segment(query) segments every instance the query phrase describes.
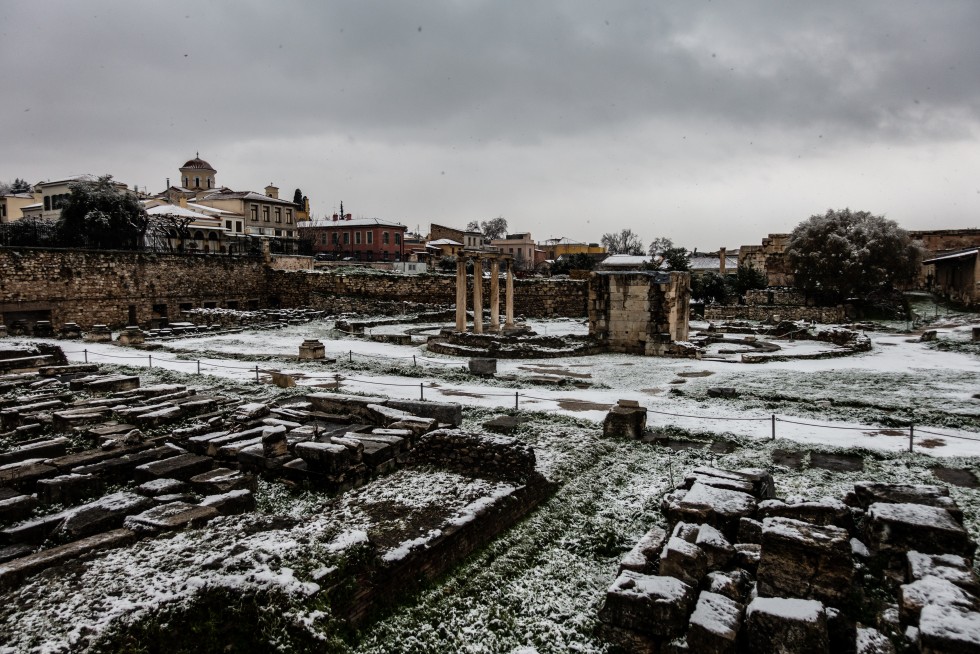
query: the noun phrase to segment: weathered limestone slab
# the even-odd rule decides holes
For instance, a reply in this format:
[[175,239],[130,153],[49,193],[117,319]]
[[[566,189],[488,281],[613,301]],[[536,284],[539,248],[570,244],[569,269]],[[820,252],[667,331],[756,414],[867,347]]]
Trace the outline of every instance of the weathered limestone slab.
[[205,453],[208,449],[208,445],[211,440],[229,435],[230,431],[225,430],[221,431],[215,431],[188,437],[186,443],[187,447],[192,451],[199,453]]
[[39,479],[57,474],[57,468],[46,464],[44,459],[31,459],[0,466],[0,486],[8,486],[32,491],[34,483]]
[[[69,387],[73,390],[86,390],[92,392],[114,392],[138,388],[140,384],[140,380],[138,376],[120,375],[109,375],[86,381],[82,381],[87,378],[76,379],[71,381]],[[79,385],[76,389],[76,383]]]
[[760,520],[770,517],[783,517],[819,525],[831,525],[847,529],[852,526],[852,519],[849,507],[839,500],[832,498],[823,498],[816,501],[811,501],[788,503],[777,500],[767,500],[760,503],[758,516]]
[[412,414],[404,411],[380,404],[369,404],[366,408],[368,413],[368,417],[374,422],[382,425],[386,427],[403,420],[413,418]]
[[0,590],[8,590],[14,587],[30,576],[45,569],[77,559],[94,551],[124,546],[135,540],[135,534],[127,529],[118,529],[47,549],[0,565]]
[[893,484],[878,482],[863,481],[856,483],[854,488],[856,497],[861,507],[867,510],[873,504],[879,503],[916,504],[938,507],[948,510],[957,521],[962,521],[962,512],[950,496],[947,487],[933,485]]
[[948,580],[973,595],[980,596],[980,584],[968,560],[961,556],[949,554],[925,554],[915,551],[908,551],[907,556],[908,565],[906,578],[909,583],[929,576],[933,576]]
[[249,490],[255,492],[257,485],[257,480],[253,475],[226,468],[217,468],[207,472],[191,477],[190,482],[195,489],[206,495],[221,494],[239,490]]
[[407,412],[417,417],[434,419],[439,423],[459,426],[462,422],[462,406],[457,403],[391,399],[384,402],[387,406]]
[[149,497],[156,497],[183,493],[188,490],[188,483],[176,479],[162,478],[158,478],[140,484],[135,490],[140,494]]
[[667,543],[663,549],[660,558],[659,574],[677,578],[689,585],[696,588],[707,571],[707,557],[703,551],[695,545],[675,536],[668,539]]
[[265,417],[270,414],[270,408],[267,404],[261,403],[247,403],[237,407],[234,412],[233,419],[239,422],[245,422]]
[[738,603],[742,603],[746,596],[752,583],[752,579],[748,572],[742,569],[737,568],[730,571],[715,571],[707,574],[705,590],[722,595]]
[[766,518],[763,522],[762,550],[758,570],[758,592],[761,597],[792,597],[804,599],[816,599],[839,607],[846,602],[852,590],[854,572],[849,533],[837,527],[815,525],[787,518]]
[[286,455],[288,451],[287,431],[285,426],[277,425],[263,428],[261,439],[263,447],[263,455],[268,458],[272,458]]
[[493,358],[481,358],[475,357],[469,359],[468,364],[469,372],[474,375],[482,377],[493,377],[497,371],[497,359]]
[[391,429],[405,429],[409,430],[417,437],[434,430],[438,427],[437,419],[417,416],[410,416],[386,426]]
[[699,526],[694,544],[705,553],[708,571],[718,570],[726,567],[734,556],[734,548],[721,532],[709,525],[703,524]]
[[[300,457],[312,468],[328,473],[339,473],[351,466],[351,457],[348,448],[332,443],[308,442],[297,443],[295,450],[296,456]],[[369,444],[365,442],[365,454],[369,448]]]
[[895,647],[887,637],[875,628],[865,627],[856,629],[856,650],[855,654],[896,654]]
[[370,404],[386,404],[386,398],[380,397],[358,396],[335,393],[312,393],[305,397],[311,404],[314,410],[327,413],[352,414],[363,417],[367,415],[366,407]]
[[661,508],[670,521],[684,521],[698,524],[706,523],[718,529],[729,539],[733,539],[737,533],[739,520],[743,517],[749,517],[754,514],[757,506],[756,498],[747,493],[709,486],[696,481],[688,491],[678,490],[665,496]]
[[200,505],[214,508],[222,515],[234,515],[254,511],[256,507],[255,497],[251,491],[246,489],[237,489],[224,493],[210,496],[201,501]]
[[173,502],[153,507],[141,513],[128,516],[125,520],[125,527],[135,532],[155,534],[160,532],[200,526],[219,515],[219,511],[212,506],[195,505],[182,502]]
[[148,429],[175,421],[181,418],[184,414],[183,410],[178,406],[167,406],[136,415],[131,416],[130,419],[141,428]]
[[37,481],[36,488],[38,500],[45,505],[51,505],[58,504],[66,506],[74,505],[101,494],[105,488],[105,484],[102,479],[90,474],[65,474]]
[[47,366],[42,367],[38,369],[38,374],[42,377],[54,377],[59,376],[98,372],[99,367],[98,364],[83,364],[74,364]]
[[980,613],[949,605],[931,604],[922,609],[919,621],[919,643],[922,654],[980,654]]
[[0,465],[4,465],[30,459],[58,457],[64,455],[67,451],[69,440],[63,437],[47,439],[27,443],[11,448],[5,452],[0,453]]
[[111,332],[107,326],[103,324],[97,324],[84,334],[84,340],[91,342],[111,342],[112,338]]
[[659,566],[659,555],[667,540],[667,532],[659,527],[653,526],[623,558],[620,563],[620,573],[624,570],[631,570],[635,572],[646,574],[654,574]]
[[76,467],[72,471],[79,474],[91,474],[100,476],[109,481],[125,481],[132,477],[136,467],[151,462],[185,453],[183,449],[170,444],[158,447],[131,452],[93,464]]
[[695,603],[695,593],[692,587],[673,577],[646,575],[627,570],[621,573],[607,591],[605,604],[599,618],[611,625],[658,637],[671,637],[681,635],[686,629],[688,617]]
[[767,470],[759,468],[744,468],[735,471],[706,466],[700,466],[691,471],[685,478],[685,487],[690,489],[696,481],[713,487],[739,491],[748,493],[760,500],[775,498],[775,486],[771,474]]
[[691,616],[687,636],[687,644],[690,651],[706,654],[733,654],[736,650],[736,641],[741,625],[745,606],[723,595],[702,591],[699,596],[695,609]]
[[750,654],[770,654],[774,652],[809,654],[829,654],[830,649],[828,628],[824,607],[819,601],[811,600],[774,597],[769,598],[757,597],[747,606],[745,619],[746,625],[746,651]]
[[335,444],[345,446],[350,452],[352,463],[358,463],[362,461],[365,447],[364,442],[360,440],[343,436],[331,436],[328,442]]
[[61,411],[55,411],[52,415],[54,427],[60,431],[68,431],[77,426],[104,421],[110,417],[110,412],[107,408],[91,407],[92,408],[72,409]]
[[865,543],[876,553],[904,557],[907,551],[914,550],[929,554],[956,554],[972,560],[975,546],[965,528],[944,508],[920,504],[896,504],[876,503],[869,507],[867,514]]
[[153,504],[150,499],[131,492],[122,491],[101,497],[97,500],[66,511],[64,520],[56,530],[56,534],[69,539],[77,539],[97,533],[121,527],[126,516],[145,510]]
[[603,436],[636,439],[642,438],[646,427],[647,415],[647,408],[638,406],[625,406],[618,404],[607,413],[603,423]]
[[209,457],[191,453],[186,453],[137,466],[134,470],[134,476],[137,482],[141,483],[156,478],[170,478],[184,480],[207,471],[213,467],[215,461]]
[[0,499],[0,523],[8,524],[15,521],[22,520],[30,516],[34,508],[38,503],[36,499],[29,495],[18,494],[13,496]]
[[980,600],[947,580],[932,576],[927,576],[911,583],[902,585],[899,589],[899,615],[902,623],[906,625],[918,625],[920,614],[924,607],[933,604],[956,607],[975,612],[980,606]]

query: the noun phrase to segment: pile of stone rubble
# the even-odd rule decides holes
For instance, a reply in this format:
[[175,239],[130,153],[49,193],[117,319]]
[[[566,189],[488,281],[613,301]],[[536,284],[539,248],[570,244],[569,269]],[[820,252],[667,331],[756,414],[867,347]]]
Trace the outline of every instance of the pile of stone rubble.
[[962,523],[962,512],[942,486],[858,482],[843,500],[827,498],[814,501],[776,499],[772,477],[763,470],[749,469],[734,471],[697,467],[679,488],[664,497],[661,507],[670,529],[652,528],[622,560],[618,577],[608,590],[600,615],[604,637],[632,652],[762,653],[777,652],[825,653],[950,652],[980,652],[980,586],[973,571],[974,544]]

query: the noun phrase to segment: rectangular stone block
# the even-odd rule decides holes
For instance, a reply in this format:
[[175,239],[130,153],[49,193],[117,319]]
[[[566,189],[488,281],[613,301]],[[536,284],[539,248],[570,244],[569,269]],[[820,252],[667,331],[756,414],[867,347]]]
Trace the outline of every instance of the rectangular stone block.
[[607,591],[605,604],[600,613],[600,620],[611,625],[658,637],[674,637],[684,633],[689,615],[694,606],[695,594],[692,587],[673,577],[646,575],[627,570],[622,572]]
[[77,559],[94,551],[124,546],[134,541],[136,537],[132,531],[125,529],[120,529],[99,534],[64,545],[53,547],[0,565],[0,590],[6,591],[15,587],[28,577],[48,568]]
[[867,512],[865,541],[874,553],[886,555],[893,555],[904,559],[906,551],[913,550],[929,554],[956,554],[972,560],[975,545],[964,527],[944,508],[919,504],[893,504],[875,503],[870,506]]
[[687,636],[687,645],[691,652],[707,654],[734,654],[736,650],[736,643],[745,610],[743,605],[719,594],[703,591],[699,596],[694,611],[691,616]]
[[[312,468],[328,473],[339,473],[351,466],[351,456],[349,450],[344,446],[331,443],[309,442],[297,443],[295,450],[296,455],[304,460]],[[365,451],[369,448],[366,442]]]

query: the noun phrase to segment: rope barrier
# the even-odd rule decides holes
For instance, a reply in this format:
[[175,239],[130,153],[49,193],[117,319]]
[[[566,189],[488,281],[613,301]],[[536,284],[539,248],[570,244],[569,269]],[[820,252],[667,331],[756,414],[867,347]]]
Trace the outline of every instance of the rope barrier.
[[920,434],[926,434],[934,436],[957,439],[965,440],[969,441],[980,442],[980,438],[976,438],[965,436],[959,435],[945,434],[931,431],[919,428],[915,431]]

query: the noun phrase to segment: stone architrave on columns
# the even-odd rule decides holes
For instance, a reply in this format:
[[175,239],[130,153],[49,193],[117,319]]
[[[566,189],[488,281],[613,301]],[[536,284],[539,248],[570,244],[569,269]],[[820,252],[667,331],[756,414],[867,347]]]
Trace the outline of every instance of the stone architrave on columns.
[[482,259],[479,255],[474,258],[474,281],[473,296],[474,318],[474,325],[473,332],[478,334],[483,332],[483,267]]
[[496,332],[500,332],[499,309],[499,278],[500,266],[498,258],[494,257],[491,261],[490,301],[490,330]]
[[456,332],[464,332],[467,330],[466,307],[466,259],[462,256],[457,254],[456,296]]

